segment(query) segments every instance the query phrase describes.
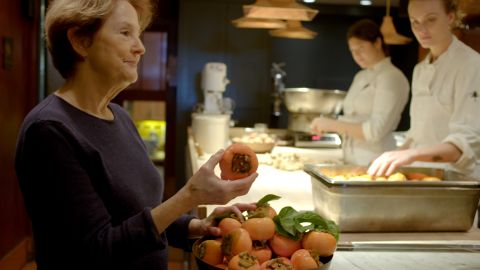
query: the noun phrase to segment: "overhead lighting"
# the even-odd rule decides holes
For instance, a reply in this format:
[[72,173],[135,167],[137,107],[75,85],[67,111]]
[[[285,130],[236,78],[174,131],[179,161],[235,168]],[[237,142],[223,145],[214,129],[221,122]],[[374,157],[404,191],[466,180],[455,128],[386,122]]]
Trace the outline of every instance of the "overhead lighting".
[[286,28],[287,24],[285,21],[272,19],[262,19],[250,18],[242,17],[231,21],[233,22],[232,23],[235,27],[240,28],[247,28],[268,29],[277,29]]
[[360,5],[364,6],[368,6],[372,5],[372,1],[370,0],[360,0]]
[[265,19],[295,20],[296,21],[311,21],[315,17],[318,12],[318,10],[313,9],[298,3],[294,0],[256,0],[255,4],[247,5],[243,6],[244,15],[248,18]]
[[317,1],[315,0],[303,0],[304,3],[314,3]]
[[390,0],[387,0],[386,11],[386,16],[383,17],[383,21],[380,27],[380,30],[384,38],[385,43],[387,44],[394,45],[403,45],[408,43],[412,41],[412,39],[399,34],[397,32],[394,26],[392,17],[390,15]]
[[272,30],[270,31],[269,32],[271,36],[284,38],[303,39],[313,39],[317,34],[317,33],[306,28],[302,26],[301,21],[296,21],[290,20],[288,21],[287,22],[287,27],[283,29]]

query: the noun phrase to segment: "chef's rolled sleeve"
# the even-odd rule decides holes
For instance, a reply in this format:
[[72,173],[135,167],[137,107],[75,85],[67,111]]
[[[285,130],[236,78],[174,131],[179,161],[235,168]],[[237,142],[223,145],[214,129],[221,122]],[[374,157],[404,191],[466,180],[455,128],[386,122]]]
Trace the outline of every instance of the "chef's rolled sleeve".
[[467,62],[459,71],[455,84],[456,90],[454,96],[454,109],[449,124],[450,134],[442,141],[445,143],[451,143],[461,150],[462,154],[460,158],[452,165],[459,170],[469,172],[473,170],[476,162],[480,157],[480,97],[477,96],[480,94],[480,70],[476,66],[476,62]]

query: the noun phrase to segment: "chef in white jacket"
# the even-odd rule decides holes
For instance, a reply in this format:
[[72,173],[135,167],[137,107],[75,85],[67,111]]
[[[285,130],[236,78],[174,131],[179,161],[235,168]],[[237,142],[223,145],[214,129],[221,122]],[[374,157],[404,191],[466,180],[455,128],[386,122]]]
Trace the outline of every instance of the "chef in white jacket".
[[396,145],[392,133],[397,127],[409,95],[409,82],[403,73],[392,64],[382,35],[377,24],[370,20],[364,19],[352,24],[347,33],[348,45],[354,60],[362,69],[355,76],[343,103],[344,116],[338,120],[321,117],[315,118],[311,124],[312,132],[319,134],[326,132],[336,132],[342,134],[344,139],[343,143],[344,161],[349,164],[362,165],[367,165],[379,155],[385,151],[395,149]]
[[408,11],[413,32],[422,47],[429,49],[428,56],[415,67],[412,82],[412,98],[410,110],[411,126],[407,134],[405,145],[398,150],[384,153],[372,163],[368,171],[372,175],[389,175],[394,172],[397,167],[415,162],[441,162],[451,169],[455,169],[464,173],[480,177],[478,162],[480,154],[480,55],[472,49],[460,41],[452,34],[451,30],[460,20],[457,9],[457,2],[453,0],[409,0]]

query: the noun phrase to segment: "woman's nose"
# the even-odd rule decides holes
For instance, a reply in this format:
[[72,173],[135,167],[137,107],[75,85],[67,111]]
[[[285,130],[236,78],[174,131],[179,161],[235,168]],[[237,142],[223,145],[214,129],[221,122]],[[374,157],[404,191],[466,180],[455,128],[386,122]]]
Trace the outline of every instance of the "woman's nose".
[[427,32],[427,28],[425,24],[423,23],[419,23],[417,24],[412,27],[414,31],[418,32],[419,33],[425,34]]
[[133,46],[133,51],[137,54],[143,55],[144,54],[146,49],[145,48],[143,44],[143,43],[139,37],[137,37]]

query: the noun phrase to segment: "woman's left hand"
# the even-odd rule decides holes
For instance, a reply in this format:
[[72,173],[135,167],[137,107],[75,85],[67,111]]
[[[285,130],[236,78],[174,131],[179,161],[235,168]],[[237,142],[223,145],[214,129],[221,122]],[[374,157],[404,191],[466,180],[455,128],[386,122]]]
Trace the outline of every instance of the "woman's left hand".
[[242,221],[244,220],[244,216],[242,214],[243,211],[253,210],[257,207],[255,203],[248,204],[244,203],[237,203],[230,206],[216,207],[212,212],[207,218],[201,219],[194,219],[190,222],[189,227],[190,237],[197,237],[207,235],[217,236],[221,236],[221,230],[216,226],[215,218],[229,213],[233,213]]
[[398,150],[386,152],[381,155],[372,162],[367,171],[368,174],[374,176],[388,176],[392,174],[397,168],[401,166],[410,164],[415,161],[416,154],[417,150],[415,149],[407,149],[405,150]]
[[310,126],[312,133],[316,134],[320,134],[320,135],[325,132],[334,132],[336,131],[335,126],[337,121],[333,119],[322,117],[317,117],[312,121]]

